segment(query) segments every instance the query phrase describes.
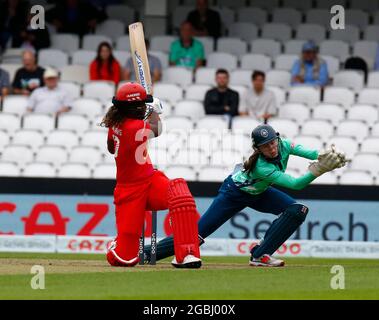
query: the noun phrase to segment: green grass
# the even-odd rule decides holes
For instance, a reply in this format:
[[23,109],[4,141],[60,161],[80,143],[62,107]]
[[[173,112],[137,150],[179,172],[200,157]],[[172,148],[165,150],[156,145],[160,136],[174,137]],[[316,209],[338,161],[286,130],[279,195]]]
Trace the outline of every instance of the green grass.
[[[190,299],[246,299],[250,300],[261,299],[379,299],[379,264],[378,260],[296,258],[286,259],[287,266],[283,268],[253,268],[247,266],[248,257],[203,257],[204,268],[197,270],[179,270],[170,267],[169,260],[165,260],[155,267],[149,266],[130,268],[112,268],[107,266],[102,255],[58,254],[17,254],[0,253],[0,266],[9,261],[15,263],[22,260],[28,271],[33,264],[46,265],[53,269],[56,263],[74,263],[66,266],[67,273],[50,273],[46,271],[45,290],[31,290],[30,282],[33,275],[28,272],[16,274],[0,274],[0,299]],[[329,284],[333,275],[330,271],[332,266],[338,264],[345,268],[345,290],[332,290]],[[86,270],[88,262],[88,269],[95,263],[97,270]],[[80,272],[70,274],[77,268]]]

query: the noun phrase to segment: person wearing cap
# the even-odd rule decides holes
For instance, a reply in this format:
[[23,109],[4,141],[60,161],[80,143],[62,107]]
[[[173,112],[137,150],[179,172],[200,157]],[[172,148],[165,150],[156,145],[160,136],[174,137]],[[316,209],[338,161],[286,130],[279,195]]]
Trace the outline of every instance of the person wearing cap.
[[302,54],[300,59],[296,60],[292,67],[291,74],[291,85],[307,85],[314,86],[323,87],[327,84],[329,79],[328,70],[326,62],[322,59],[318,57],[318,49],[316,45],[313,41],[309,41],[303,44],[302,50]]
[[51,68],[47,68],[44,72],[43,77],[46,86],[35,89],[29,98],[27,108],[27,112],[32,112],[54,114],[58,115],[62,113],[70,111],[72,106],[73,101],[69,93],[60,86],[59,85],[59,75],[56,70]]
[[[237,164],[233,172],[224,181],[219,190],[218,194],[209,207],[199,220],[198,225],[200,243],[204,243],[204,239],[213,233],[236,214],[248,207],[259,212],[272,214],[279,216],[272,223],[266,232],[263,240],[252,248],[249,265],[256,267],[280,267],[285,265],[283,260],[271,257],[276,251],[298,228],[305,220],[309,209],[284,192],[276,188],[275,186],[298,190],[303,189],[319,176],[327,172],[344,166],[347,161],[344,154],[336,149],[333,145],[322,151],[304,147],[280,136],[271,125],[263,124],[254,128],[251,135],[253,152],[243,164]],[[294,177],[286,173],[287,164],[290,156],[296,156],[316,161],[310,164],[307,172],[299,177]],[[172,255],[173,239],[168,237],[158,242],[157,247],[157,260],[162,259]],[[150,246],[145,246],[145,253],[149,254]]]

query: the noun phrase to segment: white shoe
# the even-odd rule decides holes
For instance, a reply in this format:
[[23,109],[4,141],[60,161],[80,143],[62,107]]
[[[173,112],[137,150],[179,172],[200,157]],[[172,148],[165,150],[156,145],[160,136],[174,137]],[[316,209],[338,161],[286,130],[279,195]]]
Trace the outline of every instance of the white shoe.
[[285,265],[285,262],[282,260],[274,258],[267,254],[266,254],[259,258],[255,258],[251,257],[249,264],[251,266],[274,267],[281,267]]
[[201,259],[196,257],[192,255],[187,255],[183,260],[183,262],[182,263],[178,263],[175,256],[171,263],[174,267],[179,268],[200,268],[202,263]]

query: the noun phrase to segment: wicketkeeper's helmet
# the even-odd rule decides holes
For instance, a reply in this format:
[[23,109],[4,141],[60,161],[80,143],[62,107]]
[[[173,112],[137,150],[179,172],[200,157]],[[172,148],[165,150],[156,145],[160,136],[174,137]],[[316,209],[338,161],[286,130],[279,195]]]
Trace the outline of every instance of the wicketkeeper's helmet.
[[273,127],[269,125],[265,124],[256,127],[252,132],[251,137],[254,149],[260,146],[270,142],[275,139],[279,138],[279,133],[275,131]]

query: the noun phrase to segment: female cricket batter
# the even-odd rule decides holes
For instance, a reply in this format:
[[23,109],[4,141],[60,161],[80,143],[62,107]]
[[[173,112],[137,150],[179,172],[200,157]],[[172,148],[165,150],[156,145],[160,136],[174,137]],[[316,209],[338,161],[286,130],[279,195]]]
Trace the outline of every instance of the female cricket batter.
[[[138,253],[140,236],[142,230],[146,210],[164,210],[168,208],[173,229],[175,255],[177,267],[190,268],[199,268],[201,264],[198,236],[198,214],[194,200],[184,179],[169,180],[163,173],[153,168],[146,149],[147,139],[158,136],[160,132],[160,119],[158,113],[161,113],[161,105],[158,99],[146,94],[145,90],[140,84],[131,82],[121,85],[112,101],[112,105],[101,124],[109,129],[107,142],[109,152],[114,154],[117,168],[117,182],[114,192],[114,199],[116,219],[117,235],[107,252],[107,260],[113,266],[135,266],[139,261]],[[147,106],[149,102],[150,113],[145,122]]]
[[[285,193],[271,186],[276,185],[292,189],[303,189],[317,177],[324,173],[344,166],[347,161],[344,154],[335,150],[334,145],[330,149],[319,153],[315,150],[309,150],[300,145],[296,145],[289,140],[280,138],[279,134],[270,125],[260,125],[252,131],[252,140],[254,152],[244,164],[236,167],[235,171],[225,179],[216,197],[208,209],[199,221],[199,236],[200,244],[204,243],[204,239],[215,231],[234,215],[246,207],[265,213],[271,213],[279,216],[271,225],[261,243],[252,248],[249,265],[256,266],[278,267],[284,265],[284,261],[270,257],[274,252],[289,238],[304,221],[308,212],[308,208],[301,204]],[[290,154],[317,161],[310,164],[309,171],[299,178],[295,178],[285,173]],[[157,248],[157,260],[172,255],[172,238],[168,237],[159,242]],[[144,250],[148,260],[148,251]]]

